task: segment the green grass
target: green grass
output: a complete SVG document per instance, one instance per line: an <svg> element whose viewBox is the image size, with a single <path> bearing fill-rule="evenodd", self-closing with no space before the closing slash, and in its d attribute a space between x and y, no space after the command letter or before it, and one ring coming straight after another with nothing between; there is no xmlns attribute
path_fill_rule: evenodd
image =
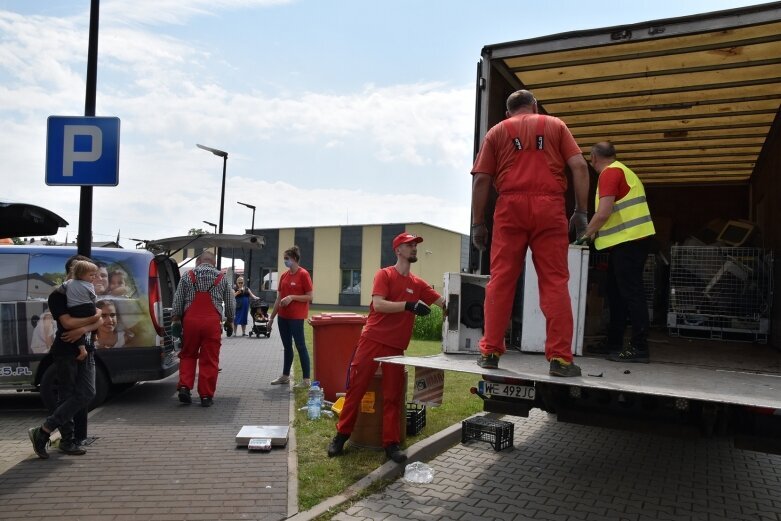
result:
<svg viewBox="0 0 781 521"><path fill-rule="evenodd" d="M306 404L307 394L306 389L295 389L295 401L296 415L294 421L298 459L299 508L304 512L326 499L342 492L348 487L386 462L384 452L364 449L351 448L340 457L331 459L326 456L327 445L335 433L336 418L323 417L315 421L308 420L305 411L298 411ZM474 375L447 371L445 375L445 389L442 407L428 407L426 413L426 427L417 436L407 437L405 446L411 445L482 410L482 402L468 391L475 383ZM441 341L412 340L406 354L413 357L441 353ZM307 324L305 328L307 343L312 361L312 328ZM409 367L409 384L407 399L411 401L414 369ZM311 315L326 311L322 310L311 310ZM300 371L296 360L293 371Z"/></svg>

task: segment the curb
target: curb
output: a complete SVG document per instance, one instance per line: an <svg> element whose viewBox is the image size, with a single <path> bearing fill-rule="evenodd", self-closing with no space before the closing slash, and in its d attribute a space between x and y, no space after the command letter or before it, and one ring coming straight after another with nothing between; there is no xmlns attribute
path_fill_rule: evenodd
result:
<svg viewBox="0 0 781 521"><path fill-rule="evenodd" d="M408 447L406 451L408 456L407 462L402 465L389 461L347 488L344 492L326 500L306 511L297 513L287 518L291 521L311 521L357 496L375 482L387 479L395 479L403 475L406 464L418 461L428 461L457 444L461 441L461 423L459 422ZM499 418L504 415L488 414L478 414L474 416L484 416L492 418ZM295 474L297 478L297 462L293 460L289 468L296 468ZM293 501L297 504L297 483L296 486L296 495ZM290 495L293 492L289 487Z"/></svg>
<svg viewBox="0 0 781 521"><path fill-rule="evenodd" d="M296 433L294 428L295 412L295 396L293 386L290 386L289 409L289 434L287 450L288 452L287 464L289 477L287 491L287 517L289 518L298 512L298 474Z"/></svg>

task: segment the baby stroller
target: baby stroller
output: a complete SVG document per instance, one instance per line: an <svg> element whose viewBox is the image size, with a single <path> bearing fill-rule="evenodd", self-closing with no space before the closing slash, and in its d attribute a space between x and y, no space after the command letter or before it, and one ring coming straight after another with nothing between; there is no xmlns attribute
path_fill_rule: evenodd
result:
<svg viewBox="0 0 781 521"><path fill-rule="evenodd" d="M269 321L268 312L269 305L261 299L253 299L250 303L250 314L252 318L252 327L249 333L250 338L254 333L258 339L263 335L267 338L269 338L271 334L271 325Z"/></svg>

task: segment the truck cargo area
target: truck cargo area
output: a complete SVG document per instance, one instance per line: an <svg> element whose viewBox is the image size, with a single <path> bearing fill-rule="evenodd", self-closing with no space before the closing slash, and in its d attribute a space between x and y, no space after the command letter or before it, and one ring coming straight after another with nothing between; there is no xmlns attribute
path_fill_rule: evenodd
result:
<svg viewBox="0 0 781 521"><path fill-rule="evenodd" d="M577 357L584 376L576 378L551 378L544 356L510 351L501 358L499 371L477 367L474 348L482 333L480 293L486 284L478 279L490 274L491 249L470 248L469 274L460 274L460 279L472 278L470 291L448 291L455 305L448 305L442 355L422 358L394 357L384 362L476 374L476 390L486 411L525 416L532 407L555 413L560 421L657 431L668 429L734 436L737 446L781 454L781 298L773 283L781 273L781 263L776 262L781 246L781 11L781 1L743 8L606 28L584 30L484 46L478 66L476 88L475 154L488 131L506 118L505 99L519 88L533 92L539 111L564 120L587 159L594 144L608 140L615 145L617 158L641 178L656 231L644 278L654 334L650 342L651 364L618 363L595 357ZM576 324L573 351L580 354L580 334L589 339L605 333L608 321L605 286L607 267L605 252L590 249L588 274L574 272L570 261L570 292ZM539 303L528 302L520 276L505 344L533 352L543 344L524 345L524 332L540 329ZM594 213L598 173L590 167L589 215ZM477 221L492 229L495 196ZM569 216L576 206L571 182L565 210Z"/></svg>

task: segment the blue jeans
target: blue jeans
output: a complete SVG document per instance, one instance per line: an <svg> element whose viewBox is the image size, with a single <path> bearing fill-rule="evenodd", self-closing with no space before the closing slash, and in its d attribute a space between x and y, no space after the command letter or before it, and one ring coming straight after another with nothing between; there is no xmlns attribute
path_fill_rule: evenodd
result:
<svg viewBox="0 0 781 521"><path fill-rule="evenodd" d="M74 434L74 426L73 417L81 410L87 407L96 394L95 381L95 364L94 353L90 352L85 360L80 362L76 360L75 354L55 355L53 359L57 377L58 399L58 406L49 417L45 419L44 426L51 432L58 428L63 440L73 440Z"/></svg>
<svg viewBox="0 0 781 521"><path fill-rule="evenodd" d="M292 344L294 340L296 348L298 353L302 371L302 378L310 379L310 361L305 341L304 330L304 319L286 319L278 316L278 326L279 332L284 348L284 361L283 374L289 377L294 357Z"/></svg>

